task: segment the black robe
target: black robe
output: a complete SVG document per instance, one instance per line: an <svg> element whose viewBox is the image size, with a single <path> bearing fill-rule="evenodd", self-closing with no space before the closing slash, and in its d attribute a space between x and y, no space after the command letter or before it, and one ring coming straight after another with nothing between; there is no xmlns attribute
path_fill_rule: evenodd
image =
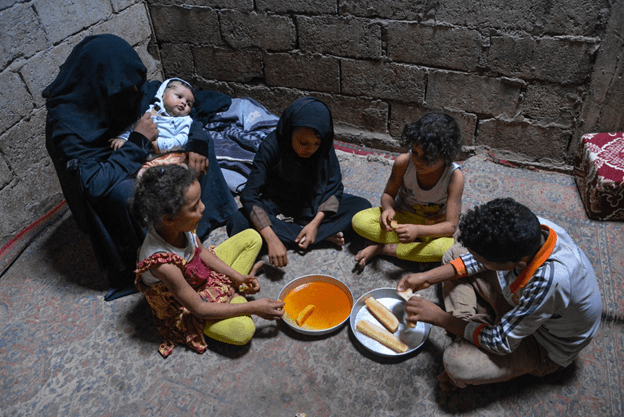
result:
<svg viewBox="0 0 624 417"><path fill-rule="evenodd" d="M114 35L88 36L76 46L60 69L58 76L43 92L48 112L46 127L46 147L54 163L63 193L80 229L89 235L98 263L108 274L110 287L117 288L132 286L137 250L144 238L144 232L134 220L128 210L128 202L134 192L134 177L151 150L151 142L139 132L132 132L124 145L118 150L111 149L109 141L138 119L156 93L159 82L146 83L146 69L135 50L124 40ZM209 172L201 177L202 195L206 209L198 232L203 239L215 227L225 222L236 205L218 166L212 144L199 123L193 123L186 150L201 154L209 158ZM198 119L208 119L210 115L228 108L231 101L229 97L218 93L203 92L198 95L205 99L197 107L195 114Z"/></svg>
<svg viewBox="0 0 624 417"><path fill-rule="evenodd" d="M326 216L317 234L317 243L338 232L349 229L353 215L359 211L370 207L370 203L364 199L344 193L340 165L333 146L334 136L333 122L330 110L324 103L314 97L304 97L297 100L287 107L281 116L275 131L266 137L258 149L247 183L240 196L240 200L243 206L242 211L228 223L228 233L233 234L249 226L249 222L258 230L270 225L282 241L293 243L301 229L311 221L319 211L325 212ZM309 158L299 157L292 147L292 135L296 127L309 127L314 129L321 140L320 148ZM292 218L292 221L282 221L283 217ZM247 219L246 223L240 214Z"/></svg>

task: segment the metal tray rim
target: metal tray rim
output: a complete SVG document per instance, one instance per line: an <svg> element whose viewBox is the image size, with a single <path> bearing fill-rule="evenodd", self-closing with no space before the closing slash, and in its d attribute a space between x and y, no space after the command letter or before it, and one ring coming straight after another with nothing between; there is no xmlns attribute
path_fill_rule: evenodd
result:
<svg viewBox="0 0 624 417"><path fill-rule="evenodd" d="M389 357L405 356L420 348L428 338L431 327L430 323L419 322L415 329L410 331L418 332L423 338L415 343L407 343L409 347L405 353L399 353L395 352L376 341L360 333L356 329L356 324L363 316L372 317L368 311L361 312L362 308L366 306L364 301L371 295L392 310L399 320L399 329L394 334L398 336L407 329L403 321L404 308L405 302L397 293L395 288L389 288L385 287L372 290L362 295L353 305L349 320L352 331L358 341L368 350L378 355ZM392 299L399 302L393 303L387 299Z"/></svg>
<svg viewBox="0 0 624 417"><path fill-rule="evenodd" d="M316 281L329 282L336 285L344 291L349 299L352 308L354 304L354 297L349 287L342 281L332 276L321 274L310 274L295 278L287 283L280 291L278 296L278 300L283 301L290 291L299 286L307 283ZM285 319L281 319L288 327L299 333L307 335L316 336L324 335L335 331L344 325L349 320L350 314L339 324L330 328L321 330L313 330L301 328Z"/></svg>

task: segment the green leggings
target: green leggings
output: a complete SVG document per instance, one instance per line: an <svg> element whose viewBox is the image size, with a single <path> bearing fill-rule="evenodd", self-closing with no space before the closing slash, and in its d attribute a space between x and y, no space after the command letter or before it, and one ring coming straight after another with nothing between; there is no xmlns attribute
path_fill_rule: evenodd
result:
<svg viewBox="0 0 624 417"><path fill-rule="evenodd" d="M218 257L238 272L244 275L248 274L252 267L260 250L262 243L262 239L258 232L252 229L247 229L228 239L215 248L215 252ZM230 318L217 320L207 320L204 329L204 334L211 338L225 343L237 345L244 345L250 341L255 331L255 326L250 316L239 316ZM246 298L242 296L235 296L229 303L247 303Z"/></svg>
<svg viewBox="0 0 624 417"><path fill-rule="evenodd" d="M399 242L396 232L387 232L381 228L380 220L381 214L381 207L374 207L359 212L353 217L352 222L353 229L361 236L371 241L381 244L398 244L397 249L397 258L417 262L436 262L441 261L443 255L454 243L454 239L450 237L422 238L422 241L418 241L405 244ZM401 224L426 224L425 219L418 215L401 211L397 211L394 220Z"/></svg>

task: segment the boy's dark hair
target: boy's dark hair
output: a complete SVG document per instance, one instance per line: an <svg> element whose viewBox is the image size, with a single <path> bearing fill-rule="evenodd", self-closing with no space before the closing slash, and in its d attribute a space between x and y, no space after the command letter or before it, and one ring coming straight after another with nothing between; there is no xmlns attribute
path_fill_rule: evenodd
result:
<svg viewBox="0 0 624 417"><path fill-rule="evenodd" d="M510 198L499 198L470 210L461 217L459 224L460 235L457 240L467 248L489 261L498 263L517 262L526 256L533 257L541 246L541 227L537 216L528 208Z"/></svg>
<svg viewBox="0 0 624 417"><path fill-rule="evenodd" d="M458 126L454 118L446 114L440 113L428 113L417 121L405 125L401 138L404 146L411 148L415 146L420 146L424 154L423 159L428 163L433 163L441 159L447 164L451 163L461 148L461 134Z"/></svg>
<svg viewBox="0 0 624 417"><path fill-rule="evenodd" d="M197 178L193 170L180 165L162 165L148 168L137 182L133 199L131 205L131 211L139 223L144 227L155 226L167 215L175 216L186 202L185 193Z"/></svg>

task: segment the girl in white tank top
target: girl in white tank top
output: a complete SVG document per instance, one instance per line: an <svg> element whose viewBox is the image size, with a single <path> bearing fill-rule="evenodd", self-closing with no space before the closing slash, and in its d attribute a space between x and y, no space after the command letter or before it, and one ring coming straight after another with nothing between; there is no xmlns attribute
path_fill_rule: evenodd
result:
<svg viewBox="0 0 624 417"><path fill-rule="evenodd" d="M356 214L352 220L353 228L357 233L371 241L369 245L357 254L355 259L362 269L375 255L386 255L419 262L439 262L447 249L454 244L453 236L458 226L464 182L463 174L453 159L461 147L461 140L457 124L453 118L445 114L429 113L414 123L406 125L403 134L403 139L410 149L407 153L399 155L395 161L391 174L381 199L381 206L365 210Z"/></svg>

